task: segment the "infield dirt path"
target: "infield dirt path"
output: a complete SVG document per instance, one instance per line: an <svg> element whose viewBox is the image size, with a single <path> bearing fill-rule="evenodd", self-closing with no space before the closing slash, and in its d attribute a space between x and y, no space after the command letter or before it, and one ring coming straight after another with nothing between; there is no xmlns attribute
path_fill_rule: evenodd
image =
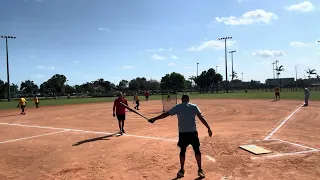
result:
<svg viewBox="0 0 320 180"><path fill-rule="evenodd" d="M177 117L170 117L152 124L133 113L128 113L125 128L127 134L119 137L102 137L107 135L92 132L74 131L81 130L100 132L118 132L117 120L112 117L112 103L93 104L60 106L52 107L28 108L25 115L19 115L18 110L0 111L0 179L30 180L39 179L102 179L126 179L135 180L146 179L150 180L165 179L174 179L179 168L179 150L176 145L177 135ZM305 149L286 143L277 141L261 142L255 141L264 139L281 121L300 105L301 101L288 101L270 102L270 100L191 100L198 105L211 126L214 134L210 139L207 134L206 128L198 121L198 126L203 158L203 168L206 172L208 179L268 179L316 179L320 174L320 152L266 159L252 159L252 157L258 157L239 148L240 145L249 144L258 144L273 151L273 154L277 154L300 151ZM320 106L320 102L310 102L311 106L300 110L272 137L320 149L320 118L317 110ZM140 113L148 117L152 117L161 113L161 101L142 101ZM192 149L188 148L184 179L197 179L197 168ZM211 158L206 158L208 154Z"/></svg>

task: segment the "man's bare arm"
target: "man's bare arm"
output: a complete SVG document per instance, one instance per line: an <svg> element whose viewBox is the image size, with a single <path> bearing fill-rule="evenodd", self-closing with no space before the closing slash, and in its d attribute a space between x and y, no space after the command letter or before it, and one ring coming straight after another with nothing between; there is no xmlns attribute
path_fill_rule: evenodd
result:
<svg viewBox="0 0 320 180"><path fill-rule="evenodd" d="M198 114L197 115L197 116L200 120L207 128L208 130L212 130L211 129L203 115L200 113Z"/></svg>
<svg viewBox="0 0 320 180"><path fill-rule="evenodd" d="M169 112L164 112L166 113L163 113L160 115L149 120L149 122L153 122L152 123L156 121L157 120L163 119L169 116L170 115Z"/></svg>

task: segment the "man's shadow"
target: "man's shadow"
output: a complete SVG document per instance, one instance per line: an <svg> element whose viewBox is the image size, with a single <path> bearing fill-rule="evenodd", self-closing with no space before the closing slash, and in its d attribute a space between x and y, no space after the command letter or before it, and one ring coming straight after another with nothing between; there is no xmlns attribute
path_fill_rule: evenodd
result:
<svg viewBox="0 0 320 180"><path fill-rule="evenodd" d="M116 134L112 134L99 137L94 138L81 141L78 142L72 145L73 146L78 146L82 144L91 142L101 140L109 140L111 139L106 139L106 138L114 136L119 136L117 133Z"/></svg>

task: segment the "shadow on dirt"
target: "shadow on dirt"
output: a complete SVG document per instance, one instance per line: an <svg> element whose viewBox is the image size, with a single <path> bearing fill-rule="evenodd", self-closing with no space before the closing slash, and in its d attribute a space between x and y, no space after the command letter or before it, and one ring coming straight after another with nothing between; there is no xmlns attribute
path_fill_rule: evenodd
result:
<svg viewBox="0 0 320 180"><path fill-rule="evenodd" d="M103 140L109 140L111 139L107 139L105 138L116 136L116 137L121 136L117 133L112 134L99 137L94 138L81 141L78 142L72 145L73 146L78 146L82 144L96 141Z"/></svg>

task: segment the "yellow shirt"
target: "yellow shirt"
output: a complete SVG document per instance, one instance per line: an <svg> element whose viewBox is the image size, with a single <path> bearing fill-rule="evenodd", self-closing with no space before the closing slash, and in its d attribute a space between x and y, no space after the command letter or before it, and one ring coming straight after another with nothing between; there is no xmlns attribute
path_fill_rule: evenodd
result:
<svg viewBox="0 0 320 180"><path fill-rule="evenodd" d="M134 98L135 101L139 101L139 99L138 95L135 95Z"/></svg>
<svg viewBox="0 0 320 180"><path fill-rule="evenodd" d="M39 100L37 96L35 99L34 97L34 102L37 103L39 102Z"/></svg>
<svg viewBox="0 0 320 180"><path fill-rule="evenodd" d="M27 102L25 98L20 98L19 103L21 105L26 105Z"/></svg>

